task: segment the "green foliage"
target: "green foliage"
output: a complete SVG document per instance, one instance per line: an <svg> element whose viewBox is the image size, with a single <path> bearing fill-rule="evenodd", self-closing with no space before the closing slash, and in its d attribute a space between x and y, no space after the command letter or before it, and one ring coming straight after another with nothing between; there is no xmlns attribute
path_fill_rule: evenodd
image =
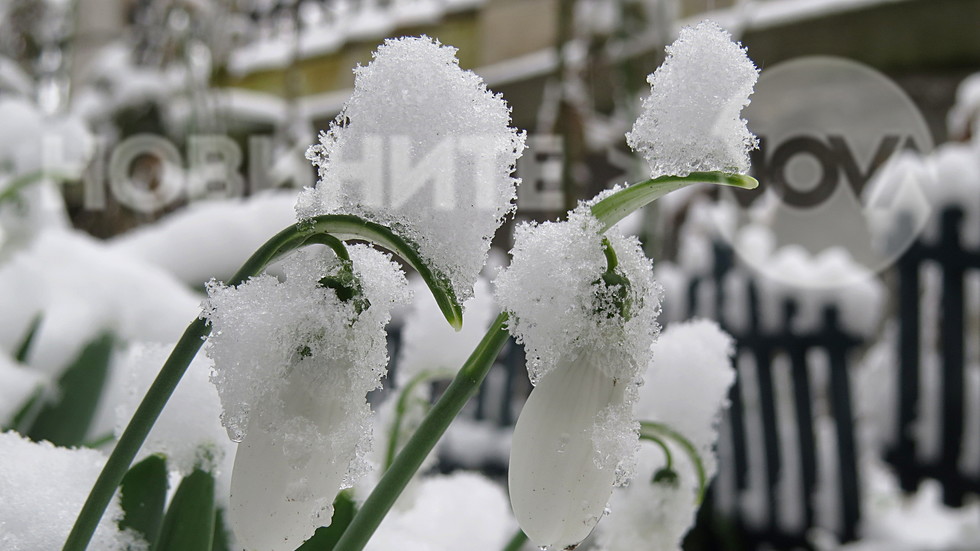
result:
<svg viewBox="0 0 980 551"><path fill-rule="evenodd" d="M131 529L141 534L146 541L155 542L160 532L168 486L168 475L165 457L158 455L151 455L128 470L121 484L121 505L124 515L118 526L123 529Z"/></svg>
<svg viewBox="0 0 980 551"><path fill-rule="evenodd" d="M21 364L27 363L27 358L30 352L34 339L41 324L43 317L41 314L37 314L32 320L28 327L26 335L19 346L18 346L14 355L14 359Z"/></svg>
<svg viewBox="0 0 980 551"><path fill-rule="evenodd" d="M295 551L332 551L343 533L353 519L356 512L356 507L349 491L343 491L338 494L333 504L334 508L331 525L317 529L313 536Z"/></svg>
<svg viewBox="0 0 980 551"><path fill-rule="evenodd" d="M111 334L106 333L96 338L85 347L77 359L68 367L59 380L57 385L60 396L57 402L45 404L25 433L34 441L47 440L57 445L69 447L82 445L93 419L106 382L111 354L115 340Z"/></svg>
<svg viewBox="0 0 980 551"><path fill-rule="evenodd" d="M215 484L213 476L204 470L196 469L184 479L178 487L167 510L154 551L211 551L214 540L215 522L216 517L214 500Z"/></svg>

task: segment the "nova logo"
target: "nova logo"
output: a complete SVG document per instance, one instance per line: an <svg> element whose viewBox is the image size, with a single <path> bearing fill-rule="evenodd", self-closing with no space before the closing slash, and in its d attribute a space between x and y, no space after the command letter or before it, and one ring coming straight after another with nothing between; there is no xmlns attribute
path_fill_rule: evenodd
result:
<svg viewBox="0 0 980 551"><path fill-rule="evenodd" d="M753 151L751 156L754 176L758 179L763 190L767 189L778 195L786 205L804 209L815 208L830 198L842 182L848 186L855 196L860 197L872 176L899 150L921 151L913 136L887 135L881 136L876 146L872 148L870 158L860 159L844 134L831 134L824 137L804 135L794 135L777 144L772 144L766 136L759 136L759 148ZM739 200L744 207L755 199L754 195L739 196Z"/></svg>
<svg viewBox="0 0 980 551"><path fill-rule="evenodd" d="M737 244L751 242L737 238L741 225L768 226L774 247L798 247L815 256L828 251L845 252L871 275L889 265L910 245L926 222L930 209L922 189L937 183L925 181L925 175L902 170L896 160L908 153L927 153L932 147L931 134L918 108L895 83L871 68L842 58L810 57L788 61L762 71L750 104L743 112L750 128L760 139L760 148L752 153L752 173L762 184L752 193L726 192L739 214L732 238L742 259L776 279L789 277L784 273L769 273L766 260L773 251L741 250ZM812 285L838 285L842 282L808 283Z"/></svg>

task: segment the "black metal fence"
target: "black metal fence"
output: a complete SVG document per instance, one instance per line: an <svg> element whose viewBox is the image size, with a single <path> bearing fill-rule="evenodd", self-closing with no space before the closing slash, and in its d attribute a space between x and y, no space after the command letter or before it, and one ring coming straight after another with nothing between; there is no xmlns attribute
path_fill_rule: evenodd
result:
<svg viewBox="0 0 980 551"><path fill-rule="evenodd" d="M842 543L858 538L861 518L861 488L855 405L851 378L861 350L871 343L868 338L848 331L835 307L824 307L818 325L807 330L793 330L800 304L791 298L783 300L777 323L764 323L760 311L759 286L767 283L737 264L728 244L715 243L711 273L689 277L683 312L714 318L735 339L737 364L747 361L753 366L754 377L739 376L730 393L730 403L719 447L719 475L685 547L689 549L811 549L808 533L816 525L832 531ZM961 459L965 435L966 301L963 282L968 271L980 271L980 251L966 250L959 235L963 213L953 208L942 213L940 237L934 245L917 240L897 262L896 302L900 329L897 344L898 369L897 430L885 458L895 469L903 490L912 492L924 478L941 482L947 505L960 506L967 494L980 494L980 478L964 471ZM940 348L942 375L941 453L935 461L922 460L913 426L920 416L921 299L920 270L927 261L942 269ZM471 406L471 417L503 427L514 424L516 406L529 392L522 348L510 342L494 368L499 382L494 390L485 385ZM726 278L735 271L743 275L748 311L746 324L729 323L725 316ZM746 514L741 505L746 494L760 491L763 514ZM833 505L818 512L817 493L828 490L836 497ZM818 423L833 425L833 438L818 438ZM797 522L786 522L784 511L788 506L802 512ZM781 404L792 404L793 419L781 419ZM826 358L825 367L814 365L810 358L814 350ZM504 473L505 465L484 465L489 473ZM441 466L445 471L454 469L451 457ZM786 495L794 496L800 503L786 504ZM775 384L777 378L790 381L789 386ZM728 483L727 491L718 487L722 480ZM787 493L785 484L797 485Z"/></svg>
<svg viewBox="0 0 980 551"><path fill-rule="evenodd" d="M773 332L760 324L758 280L748 279L749 326L740 331L724 320L725 278L735 267L731 250L725 244L715 244L713 273L691 279L686 299L688 312L705 312L698 297L713 296L713 317L736 339L737 357L749 357L756 375L750 379L740 376L730 394L731 404L724 427L730 432L721 439L719 453L730 461L720 463L719 480L733 480L734 495L723 505L714 490L714 509L704 509L687 547L701 549L811 548L806 532L818 524L815 504L821 459L833 458L837 501L831 509L837 517L829 526L843 543L860 536L861 490L856 433L855 403L850 382L858 351L869 342L843 329L836 308L825 308L820 326L810 331L791 331L798 304L789 298L782 305L782 318ZM894 296L899 332L896 342L897 371L896 430L884 458L892 465L904 491L913 492L924 479L936 479L942 486L945 505L961 506L967 494L980 494L980 467L963 464L967 406L967 338L980 339L980 335L968 335L967 313L980 311L980 304L968 304L964 286L969 271L980 272L980 251L966 249L961 238L963 211L953 208L939 214L939 236L935 243L916 240L896 262ZM921 383L923 289L919 274L927 263L940 269L938 348L941 383L931 403L939 403L939 426L925 429L941 431L939 453L931 459L919 452L923 430L913 430L921 422L923 394L929 390ZM762 474L765 509L764 520L744 514L739 505L742 493L760 490L749 486L748 422L762 435ZM830 362L825 389L810 389L814 377L807 360L810 351L821 349ZM791 469L800 474L796 495L803 503L790 505L779 499L778 486L789 482L782 477L790 461L800 462ZM784 454L786 431L779 431L779 402L792 401L795 453ZM829 442L815 438L815 408L828 410L836 436ZM787 365L773 363L776 354L787 357L791 390L784 396L773 382L774 370ZM803 521L789 529L779 521L783 509L796 506L803 510ZM746 415L745 394L757 397L757 415ZM713 287L713 294L700 292L705 285ZM746 394L746 383L758 387ZM821 443L833 449L820 450Z"/></svg>
<svg viewBox="0 0 980 551"><path fill-rule="evenodd" d="M944 503L950 506L961 506L966 494L980 494L980 476L966 472L962 463L963 444L969 435L965 432L966 398L967 338L980 339L980 334L968 336L965 315L969 311L964 286L967 272L980 272L980 251L966 249L961 238L964 213L960 209L952 208L941 212L939 238L934 244L916 242L898 261L898 313L899 321L898 360L900 397L897 403L897 428L893 445L886 454L887 461L896 468L902 490L913 492L924 479L936 479L942 486ZM920 420L922 399L925 390L920 380L923 351L921 320L922 269L929 262L941 270L939 347L940 375L939 399L941 404L939 426L929 428L940 431L940 450L937 458L924 458L913 427ZM974 312L980 310L980 305L973 304Z"/></svg>
<svg viewBox="0 0 980 551"><path fill-rule="evenodd" d="M820 458L833 457L835 465L829 470L838 474L836 495L840 497L835 520L839 538L844 541L855 539L860 515L860 496L849 367L864 339L843 329L836 307L824 308L818 328L804 332L791 330L798 311L798 302L788 298L781 303L781 319L776 324L764 324L761 318L758 286L766 283L745 273L748 325L739 329L725 319L726 277L739 268L734 263L732 250L725 244L715 243L713 272L689 280L686 311L710 314L736 341L736 358L752 361L755 376L749 380L740 374L729 395L731 405L723 426L728 433L722 439L720 456L719 477L733 482L729 500L718 499L718 488L713 489L711 502L705 511L715 510L715 514L702 514L688 546L704 549L737 548L754 549L764 545L780 549L808 548L807 530L816 525L816 497ZM814 399L818 396L825 400L835 430L834 449L821 454L817 437ZM802 521L790 526L780 520L787 505L779 500L781 484L798 484L793 493L801 500ZM811 389L811 383L822 378L814 376L808 356L812 350L823 350L829 363L829 374L825 388ZM779 403L791 402L795 417L791 422L794 453L786 453L786 430L779 430ZM764 518L745 514L739 505L747 492L763 492ZM788 360L790 387L782 392L774 382L775 371L785 365L775 361L781 354ZM762 462L753 466L750 460L750 431L761 434ZM750 469L761 467L761 472L753 473L761 483L750 488ZM712 296L714 305L706 310L698 301L703 296ZM800 474L797 481L783 475L789 470ZM702 293L703 286L710 286L713 292ZM746 395L755 397L751 404L746 404Z"/></svg>

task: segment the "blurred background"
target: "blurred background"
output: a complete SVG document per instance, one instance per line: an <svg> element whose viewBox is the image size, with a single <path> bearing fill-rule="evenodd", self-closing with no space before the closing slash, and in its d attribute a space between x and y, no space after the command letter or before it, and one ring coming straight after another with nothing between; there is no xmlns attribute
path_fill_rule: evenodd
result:
<svg viewBox="0 0 980 551"><path fill-rule="evenodd" d="M646 81L683 25L716 20L746 47L763 75L746 119L763 140L752 170L763 186L752 195L689 187L623 222L643 242L665 289L663 326L696 317L714 319L735 338L737 379L720 427L719 472L685 549L978 549L980 543L980 0L3 0L0 4L0 312L0 421L33 437L65 445L112 441L113 350L133 341L173 341L193 314L208 278L228 278L260 243L294 219L292 204L298 189L316 182L304 152L339 113L353 86L353 66L366 63L385 37L426 34L457 48L461 66L475 71L511 105L514 125L528 132L528 147L516 170L523 179L516 220L552 219L611 185L645 180L648 168L624 143L649 87ZM520 348L510 345L460 427L440 452L439 470L476 469L498 479L506 472L508 432L529 389ZM505 263L512 223L499 233L487 273ZM392 322L390 348L396 374L405 313Z"/></svg>

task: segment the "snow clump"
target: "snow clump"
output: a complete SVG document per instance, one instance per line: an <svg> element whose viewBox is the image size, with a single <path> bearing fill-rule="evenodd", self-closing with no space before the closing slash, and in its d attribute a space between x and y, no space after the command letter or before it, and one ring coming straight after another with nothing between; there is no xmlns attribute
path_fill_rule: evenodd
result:
<svg viewBox="0 0 980 551"><path fill-rule="evenodd" d="M664 175L685 176L696 171L719 171L731 173L747 173L750 165L748 152L757 147L758 141L739 114L749 103L749 97L758 78L758 71L740 44L732 41L730 34L712 22L705 21L694 27L685 27L676 41L668 47L665 62L647 78L652 88L651 95L643 101L641 114L626 137L631 148L647 160L653 177Z"/></svg>
<svg viewBox="0 0 980 551"><path fill-rule="evenodd" d="M570 363L584 350L602 351L610 356L600 365L608 376L631 382L648 362L649 347L656 335L656 318L660 309L660 287L652 278L652 262L645 257L637 238L624 236L614 228L605 234L618 257L619 269L631 282L626 291L635 311L627 321L611 313L610 294L602 291L600 280L607 267L600 222L589 213L585 206L569 213L569 221L522 224L516 228L512 263L495 280L497 300L502 309L511 315L508 325L511 332L526 349L530 379L535 384L556 367ZM620 343L611 348L609 342Z"/></svg>
<svg viewBox="0 0 980 551"><path fill-rule="evenodd" d="M105 457L98 451L84 448L72 449L57 447L48 442L34 443L11 430L0 435L0 496L0 547L6 551L28 551L61 549L79 512L105 462ZM137 551L146 548L145 543L131 531L120 532L116 524L123 516L117 494L110 503L107 511L100 521L93 537L91 548L107 551Z"/></svg>
<svg viewBox="0 0 980 551"><path fill-rule="evenodd" d="M500 95L492 94L478 75L459 68L455 49L423 36L388 39L377 51L370 65L356 67L354 92L335 122L306 155L318 169L319 181L315 188L307 188L296 203L300 220L324 214L354 214L389 227L418 246L424 261L451 281L451 287L461 303L473 295L472 287L486 259L490 243L503 218L514 209L518 179L510 175L524 147L525 135L510 127L510 109Z"/></svg>
<svg viewBox="0 0 980 551"><path fill-rule="evenodd" d="M187 476L197 467L213 472L228 452L233 454L234 450L219 422L221 406L215 387L209 382L212 361L204 355L198 355L193 360L154 425L134 463L149 454L158 453L165 455L169 466ZM115 435L120 436L169 355L174 346L145 343L132 343L112 369L117 370L119 401L115 409Z"/></svg>

